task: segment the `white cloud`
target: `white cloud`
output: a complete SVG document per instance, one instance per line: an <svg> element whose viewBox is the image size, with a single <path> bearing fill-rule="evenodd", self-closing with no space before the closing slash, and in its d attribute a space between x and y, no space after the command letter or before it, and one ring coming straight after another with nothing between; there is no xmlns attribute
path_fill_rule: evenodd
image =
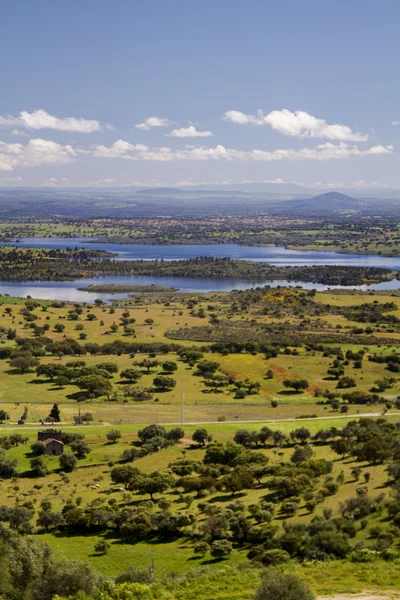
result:
<svg viewBox="0 0 400 600"><path fill-rule="evenodd" d="M105 179L100 179L95 181L89 182L88 185L98 186L109 185L115 183L115 180L112 178L103 178Z"/></svg>
<svg viewBox="0 0 400 600"><path fill-rule="evenodd" d="M400 125L400 121L392 121L392 125L394 126L398 126Z"/></svg>
<svg viewBox="0 0 400 600"><path fill-rule="evenodd" d="M358 188L387 188L387 184L377 181L368 181L360 179L352 182L353 185Z"/></svg>
<svg viewBox="0 0 400 600"><path fill-rule="evenodd" d="M31 135L23 131L17 129L13 129L11 132L11 135L16 136L30 138L31 136Z"/></svg>
<svg viewBox="0 0 400 600"><path fill-rule="evenodd" d="M261 183L276 184L281 185L287 183L281 178L277 178L273 180L265 180Z"/></svg>
<svg viewBox="0 0 400 600"><path fill-rule="evenodd" d="M198 131L194 125L190 125L185 128L175 129L169 133L165 134L168 137L189 138L193 137L193 138L197 137L202 138L212 137L213 133L210 131Z"/></svg>
<svg viewBox="0 0 400 600"><path fill-rule="evenodd" d="M187 146L183 149L173 150L168 147L151 147L140 144L131 144L123 140L118 140L109 147L102 145L93 146L91 150L84 150L80 152L104 158L119 158L130 160L163 161L186 160L196 160L200 161L213 160L238 160L273 161L288 160L293 161L310 160L322 161L334 159L344 159L356 156L362 157L370 155L380 155L393 153L393 146L386 146L378 145L362 150L357 146L344 143L334 144L330 142L311 148L291 149L279 149L271 151L257 150L246 151L226 148L220 144L213 147L204 147Z"/></svg>
<svg viewBox="0 0 400 600"><path fill-rule="evenodd" d="M305 188L314 189L339 189L344 187L344 185L342 181L325 183L323 182L313 182L309 183L301 182L294 181L295 184Z"/></svg>
<svg viewBox="0 0 400 600"><path fill-rule="evenodd" d="M256 124L260 125L264 124L264 113L260 110L258 110L256 115L245 114L245 113L239 111L231 110L233 111L228 111L223 114L222 120L238 124Z"/></svg>
<svg viewBox="0 0 400 600"><path fill-rule="evenodd" d="M241 124L269 125L276 131L284 135L301 138L323 138L335 141L345 141L362 142L368 140L368 136L357 132L353 132L351 128L345 125L339 124L328 124L325 120L317 118L304 111L298 111L292 112L286 109L272 111L268 114L264 114L260 109L254 115L250 114L246 114L239 111L227 111L222 118L225 121Z"/></svg>
<svg viewBox="0 0 400 600"><path fill-rule="evenodd" d="M155 117L149 117L143 122L135 125L136 128L144 130L150 130L151 128L158 127L163 127L171 125L172 123L169 119L165 118Z"/></svg>
<svg viewBox="0 0 400 600"><path fill-rule="evenodd" d="M0 182L13 183L19 182L22 181L22 177L18 176L19 177L0 177Z"/></svg>
<svg viewBox="0 0 400 600"><path fill-rule="evenodd" d="M251 151L251 155L254 160L261 160L270 161L287 159L295 161L302 160L312 160L323 161L333 159L342 159L349 158L353 156L363 156L385 154L390 154L393 150L393 146L387 146L377 145L361 151L357 146L351 146L342 142L338 144L333 144L329 142L318 146L314 148L290 149L282 149L271 151L273 152L256 150Z"/></svg>
<svg viewBox="0 0 400 600"><path fill-rule="evenodd" d="M16 168L25 168L46 165L67 163L72 161L77 154L70 145L61 145L53 141L38 139L32 139L26 144L14 143L10 144L0 141L0 171L12 171Z"/></svg>
<svg viewBox="0 0 400 600"><path fill-rule="evenodd" d="M49 114L45 111L40 109L31 113L24 111L20 112L18 116L0 116L0 127L19 127L30 130L50 129L62 131L88 133L96 132L101 130L101 124L96 120L89 120L81 118L68 117L64 118L59 118Z"/></svg>

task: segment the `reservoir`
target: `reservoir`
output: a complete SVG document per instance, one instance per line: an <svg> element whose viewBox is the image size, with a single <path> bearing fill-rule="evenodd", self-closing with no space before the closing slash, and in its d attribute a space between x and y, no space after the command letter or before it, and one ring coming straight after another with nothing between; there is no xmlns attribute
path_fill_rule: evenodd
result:
<svg viewBox="0 0 400 600"><path fill-rule="evenodd" d="M115 254L115 260L180 260L204 256L226 257L268 263L278 267L291 266L332 265L379 267L400 271L400 257L388 257L377 255L344 254L328 251L314 251L294 250L272 246L244 246L233 244L191 245L175 245L171 246L135 244L109 244L77 238L25 238L17 242L6 244L23 248L51 248L64 249L77 247L94 250L105 250ZM34 298L72 301L77 302L93 302L97 297L107 301L112 295L81 291L76 288L98 283L141 285L155 284L177 288L185 292L200 292L240 290L267 285L273 287L289 285L322 291L330 288L325 285L305 282L269 281L234 279L223 279L183 277L116 275L82 279L74 281L0 282L0 294L21 297L29 295ZM398 279L377 284L358 286L353 289L374 290L397 290L400 286ZM126 297L128 294L114 294L112 298Z"/></svg>

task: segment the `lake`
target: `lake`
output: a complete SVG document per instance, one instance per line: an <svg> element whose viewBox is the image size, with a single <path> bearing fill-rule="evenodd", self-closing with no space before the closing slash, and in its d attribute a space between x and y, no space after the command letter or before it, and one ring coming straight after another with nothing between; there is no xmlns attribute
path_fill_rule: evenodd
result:
<svg viewBox="0 0 400 600"><path fill-rule="evenodd" d="M115 254L115 260L151 260L155 259L176 260L205 256L228 257L267 263L277 266L339 265L380 267L400 270L400 257L384 257L377 255L354 255L325 251L306 251L289 250L283 247L271 247L243 246L232 244L198 245L175 245L177 246L111 244L91 242L86 239L72 238L25 238L20 241L9 245L27 248L54 248L63 249L74 247L90 249L106 250ZM267 285L272 287L288 285L323 291L333 286L301 282L271 281L264 282L257 280L196 278L155 276L105 276L64 282L55 281L37 282L8 282L0 283L0 294L21 297L29 295L34 298L42 299L65 300L77 302L93 302L97 297L107 301L112 295L80 291L76 288L92 284L107 283L138 285L146 285L155 284L174 287L187 292L199 292L240 290ZM373 290L394 290L400 287L398 279L389 282L355 287L354 289ZM126 297L128 294L113 294L113 299Z"/></svg>
<svg viewBox="0 0 400 600"><path fill-rule="evenodd" d="M114 244L101 243L80 238L41 238L25 238L16 243L2 244L25 248L51 248L62 249L79 247L91 250L104 250L114 253L116 260L152 260L156 259L173 260L181 260L203 256L228 257L259 262L265 262L277 266L340 265L379 267L400 270L400 257L387 257L376 255L345 254L329 251L316 251L294 250L276 246L244 246L236 244L176 245Z"/></svg>

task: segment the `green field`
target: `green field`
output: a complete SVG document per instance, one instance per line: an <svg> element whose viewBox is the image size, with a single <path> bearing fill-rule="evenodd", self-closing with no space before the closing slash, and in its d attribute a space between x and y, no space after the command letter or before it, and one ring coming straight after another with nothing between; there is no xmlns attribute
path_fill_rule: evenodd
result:
<svg viewBox="0 0 400 600"><path fill-rule="evenodd" d="M99 506L131 511L149 502L149 495L136 491L110 491L112 469L120 464L123 452L139 446L138 431L149 423L182 424L182 397L184 393L184 437L176 444L135 459L133 465L149 476L156 471L171 473L171 467L188 458L202 463L207 449L191 445L192 436L202 422L216 442L231 443L238 428L258 433L264 425L288 435L297 428L306 427L312 435L323 429L341 428L364 415L371 419L384 416L387 423L400 423L400 412L396 400L400 392L400 381L395 372L389 386L371 403L349 403L341 394L354 391L369 395L376 382L389 377L387 362L370 361L369 357L397 357L400 331L396 322L375 321L370 345L360 341L353 329L360 327L357 309L366 303L395 303L395 307L378 315L400 315L400 298L396 296L317 293L312 305L297 292L268 292L261 294L197 296L142 294L113 307L102 305L79 306L66 303L32 302L2 297L0 309L0 349L14 354L0 359L0 408L10 416L0 426L0 439L18 433L28 440L5 451L8 459L17 461L18 476L0 481L1 504L8 507L27 507L34 512L30 525L36 538L48 543L57 557L73 557L87 562L102 574L112 578L133 565L143 569L153 561L157 573L177 574L178 598L191 598L184 575L195 569L211 569L211 573L199 576L198 589L205 598L212 572L222 568L220 588L213 587L213 598L252 598L259 571L247 569L249 544L234 543L233 550L224 560L194 554L195 542L208 520L201 510L202 497L184 492L175 485L158 495L150 509L157 516L164 501L175 518L193 513L197 525L177 536L138 538L121 534L113 527L88 532L63 528L46 530L37 523L43 501L51 503L51 510L60 514L68 504L87 510ZM279 501L271 524L281 536L287 527L309 527L313 519L328 512L333 520L342 518L342 506L352 499L368 474L367 493L372 498L384 493L383 510L368 514L362 527L357 519L351 546L361 545L373 549L377 543L374 530L390 533L393 529L386 504L391 496L385 462L370 463L334 453L330 443L321 445L310 440L314 459L332 461L331 481L340 481L337 490L320 498L314 512L307 509L307 492L301 497L294 515L282 517ZM318 594L397 589L399 582L398 558L389 564L379 560L375 567L332 559L324 577L320 562L301 564L292 558L287 568L301 575ZM32 453L29 446L36 441L41 418L45 420L55 402L60 408L60 430L84 435L90 451L67 476L59 470L59 458L51 455L42 459L48 472L44 477L30 477ZM191 332L205 326L213 331L258 331L279 326L300 341L278 346L274 355L268 356L270 345L260 337L262 346L251 344L240 351L211 350L210 342L191 339ZM60 381L36 374L36 365L64 366L78 360L84 361L84 369L95 370L100 363L112 363L118 371L110 375L110 392L77 401L77 380ZM50 339L55 345L72 339L83 347L87 343L114 345L118 340L137 344L160 343L155 352L145 351L74 355L53 352L51 344L30 357L37 364L23 372L10 363L20 350L21 339L40 347L41 339ZM235 500L243 503L245 512L273 498L268 477L233 495L216 488L206 493L206 502L224 511ZM296 444L289 441L281 447L261 447L256 450L268 459L270 469L289 464ZM148 400L136 401L123 394L127 384L120 372L133 367L141 371L139 385L151 392ZM162 362L176 363L172 390L153 389L153 379L163 373ZM351 389L338 389L338 380L327 373L341 352L345 375L354 380ZM211 377L198 370L202 360L218 363L214 373L223 378L223 386L206 385ZM307 379L307 387L298 393L284 384L287 379ZM327 479L325 475L313 479L313 497L323 493ZM185 349L199 349L203 355L190 364L179 352ZM75 417L88 411L94 420L88 425L73 425ZM259 384L255 392L237 398L237 392L250 382ZM345 365L345 355L363 350L363 361L358 369L351 354ZM103 555L95 551L94 546L100 540L107 540L110 549ZM112 444L105 437L111 429L118 429L122 437ZM300 342L302 336L314 330L316 346ZM162 344L179 344L181 350L162 353ZM123 320L130 318L135 332L125 333ZM171 332L184 329L185 339L171 339ZM138 363L150 358L159 362L148 369ZM26 408L28 417L24 425L15 424ZM318 343L326 334L339 341ZM360 468L359 480L353 475L354 466ZM34 329L47 326L43 337ZM390 546L397 552L395 539Z"/></svg>

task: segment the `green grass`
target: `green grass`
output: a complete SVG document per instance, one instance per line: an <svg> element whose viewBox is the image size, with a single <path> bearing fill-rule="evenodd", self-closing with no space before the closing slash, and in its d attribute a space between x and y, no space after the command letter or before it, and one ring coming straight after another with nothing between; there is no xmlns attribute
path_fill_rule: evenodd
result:
<svg viewBox="0 0 400 600"><path fill-rule="evenodd" d="M17 481L2 481L2 503L12 505L16 502L32 501L37 510L43 499L50 500L54 510L60 510L67 500L80 498L84 506L95 500L107 501L109 497L105 492L111 483L110 468L107 464L110 460L116 461L124 450L136 437L137 427L122 426L123 437L115 444L108 444L105 437L106 429L99 427L82 427L92 451L87 458L79 461L80 467L68 475L68 481L64 482L56 472L39 479L21 478ZM110 533L108 539L112 547L106 556L97 556L93 549L99 536L85 535L42 534L38 536L50 544L58 556L67 555L88 561L106 575L116 575L132 564L144 568L153 558L158 568L171 572L183 573L195 567L209 564L210 557L195 559L193 553L193 542L182 538L177 541L165 543L153 539L149 542L133 543L128 539L117 538ZM322 508L332 508L334 518L340 515L339 504L354 495L357 484L350 470L357 464L370 473L369 492L372 497L381 492L387 479L384 465L369 465L357 463L350 459L339 459L328 446L315 446L316 457L333 461L333 478L343 471L345 482L336 494L326 497L323 503L318 505L315 514L322 514ZM183 444L177 445L137 460L134 464L145 472L167 469L169 464L182 458ZM268 487L264 483L235 497L248 504L256 503L263 499L268 492ZM217 440L224 441L232 439L237 426L233 424L217 424L207 428ZM381 516L370 516L368 528L359 531L352 543L362 540L368 540L368 530L372 525L385 524L386 515L384 511ZM290 459L294 448L285 448L278 453L271 449L262 450L272 462ZM26 447L21 446L8 452L10 456L19 457L21 468L29 468L29 458L25 457ZM177 491L172 489L165 496L172 501L172 510L185 512ZM137 494L125 496L121 491L112 495L120 504L148 498ZM313 516L302 505L297 515L288 521L308 523ZM232 501L231 496L217 492L206 498L223 505ZM226 563L235 565L246 560L245 551L235 551ZM314 432L321 427L333 425L332 421L307 422L307 426ZM185 455L195 460L201 460L204 455L204 449L187 450ZM383 585L389 586L389 575L394 580L396 573L391 567L386 574L379 570ZM285 422L276 424L277 428L289 432L298 424ZM57 468L58 460L54 456L46 459L49 468ZM188 425L185 429L185 437L190 438L195 427ZM194 499L189 510L196 512L199 500ZM308 578L315 576L315 570L304 570ZM258 430L262 424L250 424L248 428ZM343 426L347 419L334 421L337 426ZM317 484L317 489L323 486L324 477ZM369 581L373 584L378 579L375 572L375 579L371 577ZM30 440L35 439L35 432L30 431ZM282 521L278 520L273 522L282 528ZM344 578L336 586L344 585ZM101 488L93 488L95 482ZM40 484L40 488L34 488L35 484Z"/></svg>

